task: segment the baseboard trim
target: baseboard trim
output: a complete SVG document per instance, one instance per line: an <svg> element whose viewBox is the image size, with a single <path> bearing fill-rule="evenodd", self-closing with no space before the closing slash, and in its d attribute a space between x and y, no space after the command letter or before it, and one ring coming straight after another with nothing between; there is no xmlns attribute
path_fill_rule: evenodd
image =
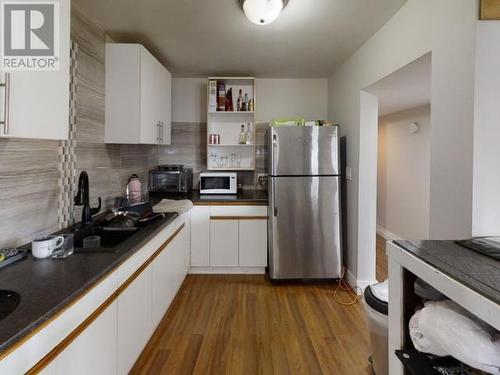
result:
<svg viewBox="0 0 500 375"><path fill-rule="evenodd" d="M350 270L347 270L346 279L346 280L351 287L355 290L358 295L362 295L367 287L376 283L378 282L376 280L368 281L358 280Z"/></svg>
<svg viewBox="0 0 500 375"><path fill-rule="evenodd" d="M188 273L191 274L265 274L265 267L191 267Z"/></svg>
<svg viewBox="0 0 500 375"><path fill-rule="evenodd" d="M382 237L386 240L389 241L401 240L401 238L395 234L384 228L380 226L377 226L376 230L377 234L378 235Z"/></svg>
<svg viewBox="0 0 500 375"><path fill-rule="evenodd" d="M357 285L357 281L356 277L352 274L351 270L347 269L346 278L347 283L354 289L355 289Z"/></svg>

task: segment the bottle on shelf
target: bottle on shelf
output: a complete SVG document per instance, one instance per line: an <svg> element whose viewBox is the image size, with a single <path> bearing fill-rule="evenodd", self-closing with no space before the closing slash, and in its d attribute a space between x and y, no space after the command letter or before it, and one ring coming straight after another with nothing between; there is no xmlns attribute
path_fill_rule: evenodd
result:
<svg viewBox="0 0 500 375"><path fill-rule="evenodd" d="M254 99L250 99L248 103L248 111L249 111L253 112L255 109L255 103Z"/></svg>
<svg viewBox="0 0 500 375"><path fill-rule="evenodd" d="M246 144L246 135L245 126L243 123L241 126L241 129L239 137L239 144Z"/></svg>
<svg viewBox="0 0 500 375"><path fill-rule="evenodd" d="M232 112L234 109L233 110L232 92L232 88L229 88L229 89L226 94L225 101L225 111L228 112Z"/></svg>
<svg viewBox="0 0 500 375"><path fill-rule="evenodd" d="M218 99L217 94L217 81L215 80L210 80L209 83L209 112L216 112L218 107L217 103Z"/></svg>
<svg viewBox="0 0 500 375"><path fill-rule="evenodd" d="M225 111L226 93L225 86L225 82L222 80L218 80L217 83L217 111Z"/></svg>
<svg viewBox="0 0 500 375"><path fill-rule="evenodd" d="M249 100L248 95L249 94L245 93L244 98L242 111L248 111L248 104Z"/></svg>
<svg viewBox="0 0 500 375"><path fill-rule="evenodd" d="M243 104L242 89L240 89L237 101L237 111L242 111L243 109Z"/></svg>
<svg viewBox="0 0 500 375"><path fill-rule="evenodd" d="M247 145L251 145L253 141L253 134L252 127L252 123L248 122L250 123L247 123L246 138L246 143Z"/></svg>

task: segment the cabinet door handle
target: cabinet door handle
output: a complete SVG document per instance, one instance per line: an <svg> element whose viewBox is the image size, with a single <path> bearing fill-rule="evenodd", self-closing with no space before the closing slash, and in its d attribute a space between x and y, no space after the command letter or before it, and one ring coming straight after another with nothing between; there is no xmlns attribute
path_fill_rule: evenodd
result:
<svg viewBox="0 0 500 375"><path fill-rule="evenodd" d="M158 144L161 143L161 123L158 121L156 125L157 125L157 140Z"/></svg>
<svg viewBox="0 0 500 375"><path fill-rule="evenodd" d="M0 87L4 87L5 91L4 100L4 117L3 121L0 121L0 124L4 125L3 134L8 136L9 132L9 123L10 91L10 73L5 73L5 82L1 84L0 83Z"/></svg>
<svg viewBox="0 0 500 375"><path fill-rule="evenodd" d="M160 122L161 132L160 143L163 144L164 140L164 122L162 121Z"/></svg>

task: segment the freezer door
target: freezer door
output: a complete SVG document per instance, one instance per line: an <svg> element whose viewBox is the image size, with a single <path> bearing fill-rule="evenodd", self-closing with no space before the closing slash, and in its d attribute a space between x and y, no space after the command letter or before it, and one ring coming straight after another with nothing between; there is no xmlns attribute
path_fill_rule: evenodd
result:
<svg viewBox="0 0 500 375"><path fill-rule="evenodd" d="M341 252L339 198L339 177L270 177L269 232L269 271L271 279L339 278L341 274Z"/></svg>
<svg viewBox="0 0 500 375"><path fill-rule="evenodd" d="M277 176L282 176L295 175L299 176L308 175L339 175L339 151L338 126L323 127L313 126L308 127L300 126L284 126L271 128L269 141L271 146L270 154L271 164L270 170L272 175Z"/></svg>

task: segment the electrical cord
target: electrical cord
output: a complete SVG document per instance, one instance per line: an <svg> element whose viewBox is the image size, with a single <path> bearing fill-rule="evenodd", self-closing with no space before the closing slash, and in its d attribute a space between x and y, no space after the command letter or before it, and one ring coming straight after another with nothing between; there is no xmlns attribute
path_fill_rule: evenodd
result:
<svg viewBox="0 0 500 375"><path fill-rule="evenodd" d="M347 268L343 267L341 277L338 282L337 286L334 290L333 295L335 302L341 305L346 306L350 306L355 304L362 299L361 288L357 287L354 290L345 280L346 269ZM348 294L349 300L347 301L339 299L339 291L345 292ZM358 295L357 291L361 292Z"/></svg>

